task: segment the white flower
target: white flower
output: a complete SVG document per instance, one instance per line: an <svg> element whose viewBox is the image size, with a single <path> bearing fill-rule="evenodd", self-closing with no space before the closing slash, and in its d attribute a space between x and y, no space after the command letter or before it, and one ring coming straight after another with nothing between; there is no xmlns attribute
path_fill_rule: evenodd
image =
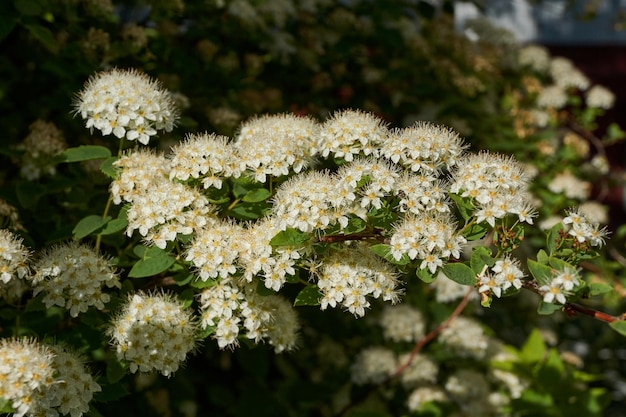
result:
<svg viewBox="0 0 626 417"><path fill-rule="evenodd" d="M475 320L462 316L456 318L440 333L440 341L454 353L462 357L468 357L478 359L483 359L486 355L489 344L489 340L480 324Z"/></svg>
<svg viewBox="0 0 626 417"><path fill-rule="evenodd" d="M29 252L23 245L23 239L18 236L7 229L0 229L0 296L8 300L15 300L22 296L27 287L27 281L23 279L28 275L29 271L27 263L30 256Z"/></svg>
<svg viewBox="0 0 626 417"><path fill-rule="evenodd" d="M386 378L390 377L398 366L396 357L392 351L382 347L370 347L362 351L358 354L350 368L352 381L356 384L361 385L370 383L375 384L383 382Z"/></svg>
<svg viewBox="0 0 626 417"><path fill-rule="evenodd" d="M97 73L87 81L83 90L78 94L75 105L76 111L86 122L86 127L91 129L95 128L101 131L103 135L113 134L119 138L125 137L129 140L135 140L147 146L151 136L155 136L158 130L172 131L177 113L170 95L167 91L162 89L159 83L151 79L146 75L135 70L122 70L114 69L109 71Z"/></svg>
<svg viewBox="0 0 626 417"><path fill-rule="evenodd" d="M594 108L605 109L609 109L613 107L615 100L615 95L611 91L604 87L599 85L595 85L586 92L586 102L588 107Z"/></svg>
<svg viewBox="0 0 626 417"><path fill-rule="evenodd" d="M384 337L395 342L415 342L425 335L425 320L421 312L417 309L407 304L401 304L396 306L389 306L385 307L380 317L379 322L383 330Z"/></svg>
<svg viewBox="0 0 626 417"><path fill-rule="evenodd" d="M555 193L564 193L569 198L581 200L585 200L588 198L591 191L591 183L582 180L573 175L568 171L564 171L564 172L557 174L548 185L549 190Z"/></svg>

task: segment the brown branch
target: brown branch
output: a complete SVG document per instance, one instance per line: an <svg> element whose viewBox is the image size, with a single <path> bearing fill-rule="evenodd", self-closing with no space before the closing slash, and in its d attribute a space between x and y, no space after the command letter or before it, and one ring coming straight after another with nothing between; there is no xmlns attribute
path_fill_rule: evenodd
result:
<svg viewBox="0 0 626 417"><path fill-rule="evenodd" d="M417 342L412 350L406 363L400 366L389 379L392 379L397 377L409 367L413 361L416 355L420 352L423 347L435 338L447 327L448 327L455 318L460 315L468 303L471 295L475 289L474 287L470 287L461 301L447 319Z"/></svg>
<svg viewBox="0 0 626 417"><path fill-rule="evenodd" d="M336 235L320 236L317 240L321 243L333 243L349 241L360 240L372 239L379 240L383 240L382 232L376 229L371 231L357 233L344 235Z"/></svg>

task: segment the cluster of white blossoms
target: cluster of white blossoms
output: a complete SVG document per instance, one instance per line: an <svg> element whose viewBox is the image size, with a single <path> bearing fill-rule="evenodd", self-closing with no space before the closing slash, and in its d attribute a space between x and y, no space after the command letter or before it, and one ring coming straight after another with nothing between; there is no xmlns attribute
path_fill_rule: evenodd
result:
<svg viewBox="0 0 626 417"><path fill-rule="evenodd" d="M408 304L401 304L394 306L386 306L383 310L379 319L379 323L382 328L384 337L389 340L396 342L415 342L424 336L426 324L425 320L421 311Z"/></svg>
<svg viewBox="0 0 626 417"><path fill-rule="evenodd" d="M310 164L316 151L319 125L315 120L309 117L300 117L288 114L281 114L254 118L242 124L233 144L239 159L253 175L256 181L265 183L268 176L275 177L285 176L292 172L299 173Z"/></svg>
<svg viewBox="0 0 626 417"><path fill-rule="evenodd" d="M102 390L100 386L89 372L80 356L60 345L49 346L53 354L52 366L55 371L55 381L44 389L40 389L37 393L36 406L37 411L27 413L27 415L53 417L61 415L70 415L74 417L78 417L89 411L89 404L93 398L94 393Z"/></svg>
<svg viewBox="0 0 626 417"><path fill-rule="evenodd" d="M490 398L491 390L489 382L481 373L471 369L460 369L450 375L446 381L444 386L449 398L455 402L464 415L479 416L487 416L494 415L497 409L492 402L494 401Z"/></svg>
<svg viewBox="0 0 626 417"><path fill-rule="evenodd" d="M413 126L393 131L381 146L381 155L397 164L398 163L414 172L421 171L422 173L437 172L443 169L449 169L454 166L466 147L457 133L448 128L427 122L416 122Z"/></svg>
<svg viewBox="0 0 626 417"><path fill-rule="evenodd" d="M130 296L111 324L108 332L111 337L111 342L116 350L118 359L128 362L130 371L134 373L138 371L145 372L155 370L168 377L177 370L188 354L195 346L196 325L191 310L184 308L181 302L171 296L159 293L153 294L134 293Z"/></svg>
<svg viewBox="0 0 626 417"><path fill-rule="evenodd" d="M407 401L407 408L412 411L420 410L424 404L432 402L449 402L446 392L440 387L427 385L428 386L422 386L415 389L409 394Z"/></svg>
<svg viewBox="0 0 626 417"><path fill-rule="evenodd" d="M550 54L546 48L538 45L528 45L519 50L517 59L519 64L523 66L528 66L538 72L546 72L549 68L551 59Z"/></svg>
<svg viewBox="0 0 626 417"><path fill-rule="evenodd" d="M242 286L237 285L231 278L222 278L213 285L204 289L200 295L201 317L200 325L204 330L208 327L216 327L213 335L220 348L235 347L239 343L238 338L241 331L245 330L245 337L256 342L266 338L277 353L294 348L296 344L299 324L295 310L287 300L278 295L262 296L257 295L255 286L249 284Z"/></svg>
<svg viewBox="0 0 626 417"><path fill-rule="evenodd" d="M26 289L27 285L24 279L29 273L28 262L30 254L28 250L23 244L23 239L7 229L0 229L0 297L10 301L18 299Z"/></svg>
<svg viewBox="0 0 626 417"><path fill-rule="evenodd" d="M556 84L565 88L574 87L580 90L586 90L590 85L589 79L579 70L575 67L571 60L561 57L555 57L551 60L550 65L549 72Z"/></svg>
<svg viewBox="0 0 626 417"><path fill-rule="evenodd" d="M56 173L56 168L53 162L53 157L61 153L68 147L62 131L57 128L55 124L40 119L29 125L29 134L19 146L19 149L24 151L20 167L20 174L25 178L32 181L42 177L44 175L54 176Z"/></svg>
<svg viewBox="0 0 626 417"><path fill-rule="evenodd" d="M15 417L22 417L36 408L37 391L50 386L54 381L53 354L51 350L32 339L0 339L0 398L11 401Z"/></svg>
<svg viewBox="0 0 626 417"><path fill-rule="evenodd" d="M509 214L516 215L521 222L533 223L534 210L532 206L532 195L527 191L529 180L525 167L512 157L485 152L469 155L461 160L452 174L452 183L449 191L464 197L471 197L477 209L474 213L477 223L485 221L493 227L496 220L503 218Z"/></svg>
<svg viewBox="0 0 626 417"><path fill-rule="evenodd" d="M459 258L463 246L468 241L457 231L457 225L449 213L427 212L422 214L409 216L395 228L390 240L390 255L399 260L405 255L412 260L421 260L419 269L427 269L434 274L450 257Z"/></svg>
<svg viewBox="0 0 626 417"><path fill-rule="evenodd" d="M114 69L109 71L97 73L88 80L83 89L77 96L75 105L76 111L86 122L86 127L90 129L99 129L103 135L113 134L119 139L125 138L131 141L135 140L147 146L151 137L157 134L158 130L171 131L178 116L169 93L161 87L159 83L146 75L135 70L124 70Z"/></svg>
<svg viewBox="0 0 626 417"><path fill-rule="evenodd" d="M560 271L555 271L555 274L549 284L540 286L539 290L543 295L543 301L547 303L555 303L566 304L568 295L572 294L575 289L581 285L582 281L576 269L567 267Z"/></svg>
<svg viewBox="0 0 626 417"><path fill-rule="evenodd" d="M394 371L398 368L398 360L394 352L387 348L375 346L367 348L360 352L356 357L350 368L351 375L351 379L356 385L373 384L379 384L383 382L392 375Z"/></svg>
<svg viewBox="0 0 626 417"><path fill-rule="evenodd" d="M499 298L505 292L510 288L519 289L522 287L522 279L526 276L521 269L519 260L506 255L504 258L499 260L491 267L491 271L483 271L478 277L478 293L489 293L494 295Z"/></svg>
<svg viewBox="0 0 626 417"><path fill-rule="evenodd" d="M128 224L126 233L130 237L136 229L146 241L162 249L166 248L167 242L174 241L178 235L188 235L214 221L213 208L209 203L207 198L194 188L178 182L170 181L169 177L170 167L167 159L162 155L146 150L140 150L121 157L114 164L121 170L118 176L112 183L110 189L113 201L116 205L122 202L131 203L127 211Z"/></svg>
<svg viewBox="0 0 626 417"><path fill-rule="evenodd" d="M84 313L92 306L101 311L110 300L110 295L102 291L104 287L113 288L120 288L121 286L118 276L110 260L102 256L92 247L73 241L68 243L54 246L43 252L33 266L35 273L29 277L34 288L34 295L44 293L43 302L48 308L55 305L69 310L71 317L77 317L80 313Z"/></svg>
<svg viewBox="0 0 626 417"><path fill-rule="evenodd" d="M455 318L441 333L439 340L453 353L461 357L466 357L478 359L483 359L485 356L489 347L489 339L482 327L477 321L467 317L460 316Z"/></svg>
<svg viewBox="0 0 626 417"><path fill-rule="evenodd" d="M358 317L365 316L365 309L371 305L366 297L381 298L385 301L390 301L395 304L399 299L397 273L391 265L375 255L362 242L352 245L347 245L321 260L317 285L322 295L320 301L321 309L325 310L328 306L335 308L338 304L343 306L346 310Z"/></svg>
<svg viewBox="0 0 626 417"><path fill-rule="evenodd" d="M549 190L555 193L563 193L567 197L584 201L589 197L591 190L591 183L580 179L567 170L563 172L555 175L548 185Z"/></svg>
<svg viewBox="0 0 626 417"><path fill-rule="evenodd" d="M578 209L572 209L568 210L567 215L562 221L563 224L568 227L568 234L574 237L579 243L588 242L590 246L596 246L600 247L604 245L604 240L608 233L606 227L601 227L599 223L590 221L580 208Z"/></svg>
<svg viewBox="0 0 626 417"><path fill-rule="evenodd" d="M367 156L379 156L380 145L387 139L388 131L382 120L370 113L357 110L345 110L336 113L321 125L317 143L318 151L324 158L328 157L341 158L348 162L352 161L354 157L360 154Z"/></svg>
<svg viewBox="0 0 626 417"><path fill-rule="evenodd" d="M542 89L537 99L537 104L539 108L550 108L559 109L563 108L567 104L568 96L566 90L562 86L558 85L551 85Z"/></svg>
<svg viewBox="0 0 626 417"><path fill-rule="evenodd" d="M439 365L427 355L423 354L417 354L412 357L409 352L399 356L398 362L401 367L411 359L411 363L404 369L400 377L402 384L407 388L415 387L427 383L435 383L438 375Z"/></svg>
<svg viewBox="0 0 626 417"><path fill-rule="evenodd" d="M586 92L585 98L587 106L591 108L604 109L610 109L613 107L615 100L615 95L611 91L604 87L599 85L595 85Z"/></svg>

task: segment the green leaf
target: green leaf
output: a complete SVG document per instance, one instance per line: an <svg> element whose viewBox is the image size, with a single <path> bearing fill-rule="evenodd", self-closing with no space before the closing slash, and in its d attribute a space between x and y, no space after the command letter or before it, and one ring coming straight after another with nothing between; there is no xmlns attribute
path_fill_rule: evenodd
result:
<svg viewBox="0 0 626 417"><path fill-rule="evenodd" d="M112 179L116 179L119 171L117 167L112 164L118 160L118 158L114 156L108 158L103 161L100 167L101 172L102 172L110 178Z"/></svg>
<svg viewBox="0 0 626 417"><path fill-rule="evenodd" d="M386 244L377 244L369 247L370 250L376 254L382 257L389 262L393 264L402 266L407 264L411 262L407 254L403 254L401 258L397 261L389 252L390 246Z"/></svg>
<svg viewBox="0 0 626 417"><path fill-rule="evenodd" d="M114 219L108 222L105 226L100 232L99 234L104 235L108 235L113 234L125 229L128 225L128 220L124 217L125 218L120 218Z"/></svg>
<svg viewBox="0 0 626 417"><path fill-rule="evenodd" d="M546 352L547 347L539 330L534 328L531 333L522 347L520 351L520 360L526 363L532 363L541 361L544 357Z"/></svg>
<svg viewBox="0 0 626 417"><path fill-rule="evenodd" d="M360 218L361 217L351 216L348 221L348 223L345 228L341 229L344 234L351 234L358 233L364 230L367 226L367 222Z"/></svg>
<svg viewBox="0 0 626 417"><path fill-rule="evenodd" d="M614 330L621 334L621 335L626 336L626 321L624 320L619 320L611 323L610 322L610 327Z"/></svg>
<svg viewBox="0 0 626 417"><path fill-rule="evenodd" d="M437 277L437 276L431 273L427 268L423 269L418 268L416 272L416 276L422 281L426 283L431 283L435 281Z"/></svg>
<svg viewBox="0 0 626 417"><path fill-rule="evenodd" d="M533 276L540 286L549 285L552 280L553 275L552 268L546 265L540 264L539 262L528 259L527 263L529 270Z"/></svg>
<svg viewBox="0 0 626 417"><path fill-rule="evenodd" d="M550 349L546 359L539 370L537 375L539 380L543 384L550 386L557 386L561 382L565 366L556 349Z"/></svg>
<svg viewBox="0 0 626 417"><path fill-rule="evenodd" d="M557 311L561 310L562 306L561 304L549 303L542 301L540 301L540 302L537 309L537 313L540 315L550 315Z"/></svg>
<svg viewBox="0 0 626 417"><path fill-rule="evenodd" d="M558 271L565 271L566 269L575 270L576 268L572 265L569 263L558 258L550 257L549 260L549 265L553 268Z"/></svg>
<svg viewBox="0 0 626 417"><path fill-rule="evenodd" d="M9 400L2 398L0 398L0 413L12 413L15 411L12 407L12 402Z"/></svg>
<svg viewBox="0 0 626 417"><path fill-rule="evenodd" d="M48 50L53 53L58 50L58 45L54 35L52 31L45 27L41 25L37 24L26 24L24 26L34 38L38 40Z"/></svg>
<svg viewBox="0 0 626 417"><path fill-rule="evenodd" d="M603 283L595 282L596 283L591 283L589 286L590 291L589 292L589 296L594 296L606 293L613 291L613 287L611 285Z"/></svg>
<svg viewBox="0 0 626 417"><path fill-rule="evenodd" d="M449 263L444 265L442 269L443 273L450 279L462 285L466 285L471 286L475 285L477 281L476 274L471 268L463 263Z"/></svg>
<svg viewBox="0 0 626 417"><path fill-rule="evenodd" d="M141 259L134 264L128 276L134 278L139 278L153 276L158 274L168 269L175 262L174 258L164 251L156 247L150 247L145 250Z"/></svg>
<svg viewBox="0 0 626 417"><path fill-rule="evenodd" d="M288 228L285 230L280 232L271 239L270 245L274 247L281 246L298 246L303 244L309 240L309 234L301 231L294 228Z"/></svg>
<svg viewBox="0 0 626 417"><path fill-rule="evenodd" d="M107 360L106 369L106 376L109 383L113 384L121 380L126 374L126 370L123 364L114 357L112 357Z"/></svg>
<svg viewBox="0 0 626 417"><path fill-rule="evenodd" d="M32 182L28 181L18 182L16 187L16 191L17 197L21 205L25 208L30 209L35 207L40 198L46 194L47 190L44 186L37 183Z"/></svg>
<svg viewBox="0 0 626 417"><path fill-rule="evenodd" d="M562 223L558 223L552 227L548 233L546 240L547 247L550 255L554 255L554 254L558 247L558 243L560 242L561 237L560 233L564 227Z"/></svg>
<svg viewBox="0 0 626 417"><path fill-rule="evenodd" d="M489 227L485 224L473 224L469 227L464 230L462 236L466 238L468 241L472 241L480 239L484 236L487 231Z"/></svg>
<svg viewBox="0 0 626 417"><path fill-rule="evenodd" d="M496 260L491 257L491 250L483 246L479 246L474 248L470 260L470 265L475 274L480 274L485 266L493 266Z"/></svg>
<svg viewBox="0 0 626 417"><path fill-rule="evenodd" d="M16 10L21 14L27 16L35 16L40 15L44 12L44 8L41 0L14 0L13 3Z"/></svg>
<svg viewBox="0 0 626 417"><path fill-rule="evenodd" d="M255 188L246 193L242 198L242 201L246 202L253 203L264 201L272 195L270 191L264 188Z"/></svg>
<svg viewBox="0 0 626 417"><path fill-rule="evenodd" d="M470 200L466 200L466 199L456 194L449 193L449 195L456 205L463 219L467 223L471 216L474 210L474 207Z"/></svg>
<svg viewBox="0 0 626 417"><path fill-rule="evenodd" d="M78 240L83 238L96 231L104 227L111 219L111 217L102 218L102 216L96 215L89 215L79 221L77 225L74 228L72 232L74 239Z"/></svg>
<svg viewBox="0 0 626 417"><path fill-rule="evenodd" d="M68 162L66 163L98 159L111 158L111 152L107 147L92 145L83 145L81 146L67 149L61 154L62 162Z"/></svg>
<svg viewBox="0 0 626 417"><path fill-rule="evenodd" d="M537 256L537 261L542 264L547 265L549 261L549 257L546 252L542 249L538 251Z"/></svg>
<svg viewBox="0 0 626 417"><path fill-rule="evenodd" d="M320 300L322 296L319 289L316 285L309 285L302 289L296 297L294 302L294 306L315 306L320 304Z"/></svg>

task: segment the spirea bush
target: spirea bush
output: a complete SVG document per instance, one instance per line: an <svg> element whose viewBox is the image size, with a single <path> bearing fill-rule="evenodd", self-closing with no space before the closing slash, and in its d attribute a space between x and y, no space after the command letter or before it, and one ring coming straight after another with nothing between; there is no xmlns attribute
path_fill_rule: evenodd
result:
<svg viewBox="0 0 626 417"><path fill-rule="evenodd" d="M99 1L14 1L0 6L6 61L24 71L3 71L0 123L7 129L1 150L9 167L0 178L0 411L17 415L164 415L433 416L606 415L620 403L618 350L624 333L623 230L609 227L604 198L620 180L610 171L606 148L625 136L617 124L600 129L602 118L616 100L610 91L589 79L569 61L535 45L517 45L508 34L479 20L470 23L471 39L453 29L448 2L390 2L264 1L153 2L151 9Z"/></svg>

